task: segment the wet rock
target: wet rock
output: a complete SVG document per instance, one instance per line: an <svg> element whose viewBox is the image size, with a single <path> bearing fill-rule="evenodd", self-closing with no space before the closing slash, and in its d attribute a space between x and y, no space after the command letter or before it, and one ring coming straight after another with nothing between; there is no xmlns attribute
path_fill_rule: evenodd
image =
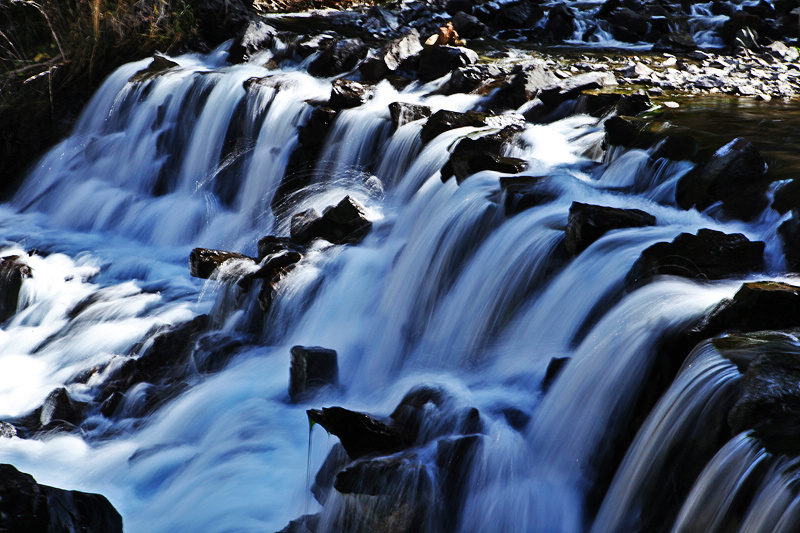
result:
<svg viewBox="0 0 800 533"><path fill-rule="evenodd" d="M23 280L31 277L32 273L31 269L20 256L13 255L0 258L0 301L0 322L4 322L16 313L18 308L19 295L21 290Z"/></svg>
<svg viewBox="0 0 800 533"><path fill-rule="evenodd" d="M420 42L420 37L419 32L415 29L413 29L401 37L386 44L375 56L369 57L363 61L358 68L365 80L378 81L390 73L396 72L406 61L420 53L423 48Z"/></svg>
<svg viewBox="0 0 800 533"><path fill-rule="evenodd" d="M459 151L453 153L448 161L442 168L441 179L445 182L454 175L458 184L473 174L483 171L494 171L506 174L517 174L527 169L527 161L518 158L502 156L486 151L473 152L469 151Z"/></svg>
<svg viewBox="0 0 800 533"><path fill-rule="evenodd" d="M189 321L179 324L153 336L142 348L141 354L135 361L135 374L129 382L129 386L135 382L144 381L155 383L166 381L184 375L186 371L183 363L187 360L196 338L209 327L209 319L207 315L200 315Z"/></svg>
<svg viewBox="0 0 800 533"><path fill-rule="evenodd" d="M302 254L305 250L304 247L296 244L288 237L280 237L272 235L268 235L260 239L257 245L258 255L257 259L260 264L267 256L282 253L288 251L294 251Z"/></svg>
<svg viewBox="0 0 800 533"><path fill-rule="evenodd" d="M544 11L537 2L530 0L516 0L504 4L495 11L491 13L491 23L499 28L527 28L531 27L539 21L544 15Z"/></svg>
<svg viewBox="0 0 800 533"><path fill-rule="evenodd" d="M61 387L53 390L48 396L38 411L38 426L37 431L49 431L57 429L62 429L71 430L83 420L86 404L81 402L74 401L67 392L65 388Z"/></svg>
<svg viewBox="0 0 800 533"><path fill-rule="evenodd" d="M456 530L468 490L469 482L469 477L474 460L481 453L485 437L480 435L470 435L438 440L436 454L436 465L440 471L440 481L441 493L444 500L445 516L445 530Z"/></svg>
<svg viewBox="0 0 800 533"><path fill-rule="evenodd" d="M157 54L153 56L153 61L146 68L139 71L129 78L129 83L135 83L145 81L157 76L170 69L179 66L177 63L161 55Z"/></svg>
<svg viewBox="0 0 800 533"><path fill-rule="evenodd" d="M312 347L294 346L291 350L291 359L289 393L291 400L296 402L309 392L324 386L338 384L338 367L336 351L316 346Z"/></svg>
<svg viewBox="0 0 800 533"><path fill-rule="evenodd" d="M423 81L431 81L441 77L460 67L472 64L477 63L478 57L476 53L470 49L458 46L434 46L425 49L420 53L419 64L417 72L418 78Z"/></svg>
<svg viewBox="0 0 800 533"><path fill-rule="evenodd" d="M492 100L492 106L496 108L516 109L535 97L545 88L549 87L558 82L558 77L543 64L534 64L514 76L509 80L502 84Z"/></svg>
<svg viewBox="0 0 800 533"><path fill-rule="evenodd" d="M567 100L574 98L580 93L587 90L598 89L608 86L617 84L615 77L611 73L605 72L589 72L587 73L575 75L545 87L539 92L538 96L546 105L555 106Z"/></svg>
<svg viewBox="0 0 800 533"><path fill-rule="evenodd" d="M547 393L547 392L565 367L569 362L571 358L567 357L556 357L551 359L548 365L541 386L542 393Z"/></svg>
<svg viewBox="0 0 800 533"><path fill-rule="evenodd" d="M696 235L682 233L669 243L663 242L657 243L644 250L626 276L626 285L630 288L641 286L656 275L670 275L711 280L743 275L764 269L764 243L760 241L751 242L743 234L728 234L708 229L700 229Z"/></svg>
<svg viewBox="0 0 800 533"><path fill-rule="evenodd" d="M320 520L320 514L315 514L313 515L304 515L297 519L290 521L288 525L277 533L315 533L318 531Z"/></svg>
<svg viewBox="0 0 800 533"><path fill-rule="evenodd" d="M676 201L681 208L686 209L694 207L702 211L716 202L722 202L722 212L729 217L750 220L759 214L767 205L766 191L770 181L767 172L767 165L758 150L746 139L739 137L719 149L705 164L695 168L679 180L676 190Z"/></svg>
<svg viewBox="0 0 800 533"><path fill-rule="evenodd" d="M356 66L359 61L365 58L368 52L368 46L358 38L340 40L330 45L314 60L309 64L308 69L309 74L320 77L329 77L352 70Z"/></svg>
<svg viewBox="0 0 800 533"><path fill-rule="evenodd" d="M688 53L697 49L697 45L691 34L681 31L672 31L660 38L654 45L654 50L661 50L682 53Z"/></svg>
<svg viewBox="0 0 800 533"><path fill-rule="evenodd" d="M784 254L788 270L796 272L800 269L800 217L795 211L791 218L783 222L779 227L777 232L782 242Z"/></svg>
<svg viewBox="0 0 800 533"><path fill-rule="evenodd" d="M459 405L450 393L439 387L423 385L413 388L406 394L390 416L392 428L398 431L406 442L422 444L443 436L451 435L480 433L483 428L479 412L475 408Z"/></svg>
<svg viewBox="0 0 800 533"><path fill-rule="evenodd" d="M505 197L504 206L504 212L507 217L512 217L527 209L547 203L555 199L558 195L546 186L547 180L547 176L514 176L512 177L500 177L500 185Z"/></svg>
<svg viewBox="0 0 800 533"><path fill-rule="evenodd" d="M265 257L260 265L258 270L247 276L248 279L272 279L281 274L286 273L292 269L303 257L303 253L293 250L281 250Z"/></svg>
<svg viewBox="0 0 800 533"><path fill-rule="evenodd" d="M702 321L694 330L697 338L708 338L727 331L752 332L766 330L784 330L800 327L800 287L781 282L766 281L744 283L732 298L725 299L708 311Z"/></svg>
<svg viewBox="0 0 800 533"><path fill-rule="evenodd" d="M389 105L390 115L394 132L400 127L410 122L430 117L432 110L427 106L402 102L394 102Z"/></svg>
<svg viewBox="0 0 800 533"><path fill-rule="evenodd" d="M338 437L350 458L356 459L371 454L383 454L392 453L408 447L410 443L404 440L400 433L379 420L367 414L352 411L339 407L321 408L320 410L312 409L307 411L309 417L312 422L319 424L329 432Z"/></svg>
<svg viewBox="0 0 800 533"><path fill-rule="evenodd" d="M336 475L339 472L352 461L345 450L341 443L335 443L331 449L316 475L312 486L311 491L315 498L320 504L324 505L329 494L333 487Z"/></svg>
<svg viewBox="0 0 800 533"><path fill-rule="evenodd" d="M728 420L734 435L743 431L752 430L754 435L761 440L767 450L773 454L795 456L800 454L800 354L787 354L765 353L755 358L744 374L741 396L729 413Z"/></svg>
<svg viewBox="0 0 800 533"><path fill-rule="evenodd" d="M226 262L231 261L244 261L255 262L252 258L240 253L200 248L194 248L190 254L190 272L192 276L204 279L210 278L215 271Z"/></svg>
<svg viewBox="0 0 800 533"><path fill-rule="evenodd" d="M420 131L420 137L423 143L426 144L442 133L454 129L468 126L477 127L484 126L486 121L486 115L474 112L463 113L446 110L440 110L432 114Z"/></svg>
<svg viewBox="0 0 800 533"><path fill-rule="evenodd" d="M305 58L309 56L313 53L321 49L325 49L336 41L336 37L335 34L327 33L321 33L310 37L303 37L294 42L292 46L294 50L301 58Z"/></svg>
<svg viewBox="0 0 800 533"><path fill-rule="evenodd" d="M230 362L240 349L245 346L245 342L240 338L227 333L219 332L200 335L195 342L191 352L191 357L197 371L203 374L215 373L221 370Z"/></svg>
<svg viewBox="0 0 800 533"><path fill-rule="evenodd" d="M453 16L460 12L471 14L473 11L474 4L472 0L448 0L445 5L445 10L449 15Z"/></svg>
<svg viewBox="0 0 800 533"><path fill-rule="evenodd" d="M292 217L291 228L291 237L293 241L302 244L306 244L317 238L322 238L334 244L355 244L361 241L370 231L372 224L366 217L366 213L364 207L350 196L347 196L335 206L328 206L321 216L314 208L297 214Z"/></svg>
<svg viewBox="0 0 800 533"><path fill-rule="evenodd" d="M608 232L617 229L651 226L656 224L655 217L643 211L635 209L623 209L586 204L578 202L573 202L570 209L568 223L566 229L566 246L569 253L577 255Z"/></svg>
<svg viewBox="0 0 800 533"><path fill-rule="evenodd" d="M574 30L575 12L565 3L559 3L552 7L549 12L547 21L544 27L545 31L552 41L558 42L572 37Z"/></svg>
<svg viewBox="0 0 800 533"><path fill-rule="evenodd" d="M452 23L454 28L460 36L466 39L473 39L481 37L485 33L487 32L487 27L476 17L463 11L453 14Z"/></svg>
<svg viewBox="0 0 800 533"><path fill-rule="evenodd" d="M67 491L36 483L31 475L19 472L14 466L3 463L0 467L0 530L11 532L40 533L59 532L110 533L122 532L122 518L104 496L76 491Z"/></svg>
<svg viewBox="0 0 800 533"><path fill-rule="evenodd" d="M611 8L608 2L609 7L600 10L598 16L605 18L608 22L610 26L610 32L615 39L625 42L635 43L645 41L650 30L650 26L649 17L644 14L625 7Z"/></svg>
<svg viewBox="0 0 800 533"><path fill-rule="evenodd" d="M426 475L424 471L425 467L414 454L400 454L389 457L366 458L355 461L338 473L335 478L334 487L337 491L343 494L361 494L373 496L395 496L402 487L415 484L420 475Z"/></svg>
<svg viewBox="0 0 800 533"><path fill-rule="evenodd" d="M376 5L372 5L367 12L367 18L363 24L363 28L372 33L380 32L384 33L389 32L393 32L399 28L399 23L398 18L395 13L380 6Z"/></svg>
<svg viewBox="0 0 800 533"><path fill-rule="evenodd" d="M246 62L257 52L271 47L277 35L277 30L262 21L251 21L245 26L228 51L228 61L234 64Z"/></svg>
<svg viewBox="0 0 800 533"><path fill-rule="evenodd" d="M329 106L334 109L340 109L357 107L365 103L371 97L371 90L369 90L363 85L357 82L345 79L338 78L333 80Z"/></svg>
<svg viewBox="0 0 800 533"><path fill-rule="evenodd" d="M469 93L477 91L481 88L487 89L499 78L505 74L504 70L493 64L477 64L459 68L453 71L449 80L436 92L448 95L458 93Z"/></svg>

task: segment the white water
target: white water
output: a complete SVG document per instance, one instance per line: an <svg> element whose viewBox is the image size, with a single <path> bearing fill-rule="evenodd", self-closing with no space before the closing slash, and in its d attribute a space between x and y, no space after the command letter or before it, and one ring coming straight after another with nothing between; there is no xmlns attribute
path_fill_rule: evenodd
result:
<svg viewBox="0 0 800 533"><path fill-rule="evenodd" d="M268 316L250 302L236 309L237 289L189 277L187 259L192 247L222 248L252 254L261 235L288 233L288 220L274 220L269 207L298 131L312 109L306 100L326 98L331 85L295 69L278 73L254 66L224 66L217 55L176 57L180 66L142 83L127 82L147 61L124 66L108 80L88 106L74 134L45 156L11 204L0 209L0 237L8 243L2 256L39 250L26 259L34 274L24 283L19 313L3 326L0 342L0 420L35 410L53 387L65 385L75 398L88 401L105 374L97 373L85 384L71 382L77 373L137 356L133 347L157 327L181 323L200 313L213 313L218 327L247 343L222 372L208 376L188 371L188 390L145 419L93 415L77 434L0 441L0 459L34 475L40 483L105 494L123 515L126 531L268 531L281 529L291 518L320 509L307 492L307 471L315 472L334 440L314 432L309 462L307 408L333 404L386 415L413 385L434 383L451 392L457 404L480 409L488 441L472 472L460 527L464 531L582 531L590 524L583 500L609 456L610 441L625 427L644 378L656 362L658 341L737 289L739 282L700 285L684 280L659 280L628 295L623 278L644 247L705 226L765 239L775 222L724 225L696 212L682 212L666 203L663 188L687 170L685 165L645 164L640 150L623 154L594 175L585 156L601 139L599 122L585 115L527 128L513 154L527 159L534 174L543 175L557 199L508 219L503 213L498 173L482 172L461 183L441 182L439 170L453 141L474 129L450 131L421 148L412 123L390 137L387 106L392 101L422 101L436 108L469 109L478 98L424 98L422 88L399 93L384 83L373 102L341 114L329 138L315 184L292 200L295 211L332 205L348 193L364 204L375 226L360 246L315 246L285 280ZM658 218L658 227L610 232L575 259L564 256L563 233L572 200L648 210ZM337 349L342 388L300 405L288 402L289 347L300 343ZM551 357L572 357L549 393L543 397L539 387ZM510 406L532 418L526 429L512 429L501 411ZM245 79L281 75L280 89L264 86L244 91ZM225 142L231 128L241 128L250 142L231 153ZM385 192L363 185L367 170L383 182ZM97 299L72 319L69 311L92 294ZM247 110L246 125L230 123L241 104ZM613 190L628 185L628 196Z"/></svg>

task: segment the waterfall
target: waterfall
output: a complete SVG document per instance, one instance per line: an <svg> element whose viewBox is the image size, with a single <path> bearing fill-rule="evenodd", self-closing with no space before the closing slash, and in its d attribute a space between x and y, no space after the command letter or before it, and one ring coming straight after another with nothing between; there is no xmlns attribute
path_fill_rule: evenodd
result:
<svg viewBox="0 0 800 533"><path fill-rule="evenodd" d="M309 76L300 65L267 67L225 64L219 51L208 56L180 55L165 71L148 72L149 60L125 65L111 75L88 104L73 133L43 157L10 203L0 207L0 256L18 255L33 273L22 285L17 312L0 329L0 420L18 418L38 408L53 389L64 386L75 401L91 403L116 371L144 357L158 336L207 313L213 330L193 339L171 383L135 383L111 417L95 405L73 432L0 440L0 459L34 475L40 483L105 494L123 515L126 531L274 531L303 514L320 512L331 530L346 522L350 499L322 508L309 494L306 471L314 475L337 440L314 431L309 439L306 409L334 405L387 416L411 388L433 386L448 398L446 414L422 431L432 443L454 424L448 416L473 407L480 413L482 448L465 476L462 498L447 527L460 531L627 531L635 529L669 477L682 441L723 415L738 377L732 365L706 346L665 364L662 342L686 329L717 301L734 294L742 280L708 283L672 278L658 279L636 291L626 286L625 275L646 247L704 227L766 240L775 251L774 221L724 222L673 206L671 191L692 164L652 159L646 150L619 150L601 157L602 121L584 114L523 128L507 155L522 158L549 194L537 206L507 215L501 172L481 171L460 182L442 180L441 170L459 138L492 130L488 127L457 127L422 145L419 120L393 130L387 104L398 101L457 111L479 108L485 97L432 95L435 84L398 90L383 81L367 104L339 112L321 147L311 182L274 213L271 206L315 103L328 99L332 81ZM714 441L691 457L697 468L686 501L668 502L675 530L723 531L739 487L757 473L756 495L740 530L783 530L800 511L792 484L779 476L779 463L742 434L725 443ZM194 247L229 250L255 256L260 237L291 233L291 215L312 208L321 212L347 195L359 201L373 225L359 245L311 244L296 267L279 280L272 305L266 313L257 304L258 288L190 277L187 258ZM572 201L648 211L657 218L657 226L610 231L577 256L568 254L564 237ZM295 404L287 393L291 346L319 345L338 351L339 384ZM413 459L420 462L419 493L437 491L435 444L422 444ZM552 359L569 358L546 394L543 387ZM673 374L658 376L664 390L646 391L648 380L666 366ZM225 359L209 371L204 362L225 350ZM442 526L435 516L424 526L433 531Z"/></svg>

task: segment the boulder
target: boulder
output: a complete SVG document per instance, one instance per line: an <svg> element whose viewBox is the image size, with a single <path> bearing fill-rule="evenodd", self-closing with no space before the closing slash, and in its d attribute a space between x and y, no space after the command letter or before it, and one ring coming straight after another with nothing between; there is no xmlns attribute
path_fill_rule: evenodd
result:
<svg viewBox="0 0 800 533"><path fill-rule="evenodd" d="M544 11L537 1L531 0L516 0L502 4L497 11L493 13L491 24L501 29L512 28L529 28L534 26L544 15Z"/></svg>
<svg viewBox="0 0 800 533"><path fill-rule="evenodd" d="M460 67L472 64L477 63L478 57L476 53L470 49L458 46L434 46L424 49L420 54L419 65L417 71L418 78L423 81L431 81L441 77Z"/></svg>
<svg viewBox="0 0 800 533"><path fill-rule="evenodd" d="M292 43L292 47L297 54L302 58L306 58L316 51L326 48L335 42L336 38L335 34L327 33L321 33L313 36L304 36Z"/></svg>
<svg viewBox="0 0 800 533"><path fill-rule="evenodd" d="M291 348L291 359L289 393L291 400L296 402L309 392L324 386L338 384L338 373L337 352L333 350L315 346L311 347L295 346Z"/></svg>
<svg viewBox="0 0 800 533"><path fill-rule="evenodd" d="M481 37L485 33L487 32L487 27L476 17L463 11L453 14L452 24L457 33L462 37L466 39L473 39Z"/></svg>
<svg viewBox="0 0 800 533"><path fill-rule="evenodd" d="M38 412L39 430L46 431L50 431L56 429L66 429L71 430L81 422L84 417L85 403L74 401L67 392L65 388L61 387L52 391L45 400Z"/></svg>
<svg viewBox="0 0 800 533"><path fill-rule="evenodd" d="M505 74L505 71L496 65L492 64L477 64L458 68L451 73L451 77L435 92L448 95L458 93L470 93L476 91L481 88L487 90L497 83L496 80Z"/></svg>
<svg viewBox="0 0 800 533"><path fill-rule="evenodd" d="M480 127L486 125L486 115L475 112L468 112L464 113L446 110L439 110L430 116L420 131L420 137L423 143L426 144L442 133L453 129L470 126L475 127Z"/></svg>
<svg viewBox="0 0 800 533"><path fill-rule="evenodd" d="M355 244L361 241L370 231L372 224L366 217L366 213L364 207L350 196L347 196L335 206L328 206L321 216L313 208L294 215L291 222L291 237L293 241L302 244L306 244L317 238L322 238L334 244Z"/></svg>
<svg viewBox="0 0 800 533"><path fill-rule="evenodd" d="M755 358L744 374L742 385L742 392L737 402L729 413L728 419L733 435L751 429L754 436L761 440L767 451L777 455L800 456L800 354L764 353Z"/></svg>
<svg viewBox="0 0 800 533"><path fill-rule="evenodd" d="M456 531L461 513L468 491L470 474L474 460L481 454L484 443L485 437L481 435L468 435L439 440L437 444L435 462L440 472L439 486L446 511L444 515L444 531Z"/></svg>
<svg viewBox="0 0 800 533"><path fill-rule="evenodd" d="M319 77L330 77L345 72L347 72L355 68L359 61L365 58L368 52L368 46L359 39L356 38L352 39L345 39L332 43L321 52L320 55L309 64L308 69L309 74Z"/></svg>
<svg viewBox="0 0 800 533"><path fill-rule="evenodd" d="M650 30L650 18L644 14L625 7L611 10L607 9L605 10L601 9L599 15L605 18L609 24L609 31L615 39L625 42L634 43L645 41Z"/></svg>
<svg viewBox="0 0 800 533"><path fill-rule="evenodd" d="M374 496L396 496L404 486L414 487L420 475L430 476L430 474L415 454L399 454L388 457L364 458L352 463L338 473L335 478L334 487L340 494L360 494Z"/></svg>
<svg viewBox="0 0 800 533"><path fill-rule="evenodd" d="M547 203L555 199L558 195L547 187L548 180L547 176L515 176L511 177L501 177L500 180L501 189L504 194L504 212L507 217L511 217L516 215L527 209Z"/></svg>
<svg viewBox="0 0 800 533"><path fill-rule="evenodd" d="M267 256L288 251L293 251L302 253L306 250L301 246L291 241L290 237L280 237L269 235L260 239L257 245L258 255L257 259L260 264Z"/></svg>
<svg viewBox="0 0 800 533"><path fill-rule="evenodd" d="M454 175L458 184L471 175L483 171L494 171L507 174L517 174L527 169L527 162L523 159L498 155L487 151L458 151L453 153L447 163L442 167L441 178L444 183Z"/></svg>
<svg viewBox="0 0 800 533"><path fill-rule="evenodd" d="M764 269L764 251L765 243L760 241L749 241L743 234L728 234L708 229L700 229L696 235L681 233L670 243L660 242L653 245L643 251L626 276L626 285L630 288L641 286L656 275L671 275L712 280L747 274Z"/></svg>
<svg viewBox="0 0 800 533"><path fill-rule="evenodd" d="M242 30L229 49L228 54L228 61L233 64L242 63L249 60L252 55L257 52L271 47L277 35L277 30L262 21L250 21Z"/></svg>
<svg viewBox="0 0 800 533"><path fill-rule="evenodd" d="M549 12L547 21L544 28L548 36L552 41L557 42L571 38L574 33L575 12L565 3L559 3L552 7Z"/></svg>
<svg viewBox="0 0 800 533"><path fill-rule="evenodd" d="M23 280L32 276L32 270L20 256L13 255L0 258L0 322L4 322L17 312L19 297Z"/></svg>
<svg viewBox="0 0 800 533"><path fill-rule="evenodd" d="M330 433L338 437L343 447L351 458L356 459L372 454L389 454L406 448L410 445L397 430L393 429L383 422L367 414L348 410L340 407L329 407L331 408L313 409L307 410L308 416L311 422L319 424Z"/></svg>
<svg viewBox="0 0 800 533"><path fill-rule="evenodd" d="M320 514L315 514L313 515L304 515L297 519L290 521L289 524L277 533L316 533L318 530L320 522Z"/></svg>
<svg viewBox="0 0 800 533"><path fill-rule="evenodd" d="M372 90L369 90L363 85L357 82L340 78L333 80L329 104L330 108L338 110L346 108L350 108L357 107L365 103L371 95Z"/></svg>
<svg viewBox="0 0 800 533"><path fill-rule="evenodd" d="M358 68L365 80L377 81L384 78L387 74L395 72L409 59L419 54L423 48L420 42L420 37L419 32L415 29L413 29L403 36L388 43L375 55L364 60Z"/></svg>
<svg viewBox="0 0 800 533"><path fill-rule="evenodd" d="M121 516L103 495L74 491L68 491L36 483L33 477L18 470L10 464L0 464L0 531L34 533L67 532L103 533L119 533L123 532Z"/></svg>
<svg viewBox="0 0 800 533"><path fill-rule="evenodd" d="M411 389L403 398L390 416L391 421L391 427L400 433L404 441L417 444L424 444L441 436L471 434L480 433L483 428L478 409L458 405L452 395L443 388L425 385L421 385Z"/></svg>
<svg viewBox="0 0 800 533"><path fill-rule="evenodd" d="M218 372L224 368L228 363L246 344L241 337L229 333L221 332L214 332L197 336L197 339L194 343L191 352L191 359L197 371L203 374L208 374Z"/></svg>
<svg viewBox="0 0 800 533"><path fill-rule="evenodd" d="M654 46L654 50L659 50L668 51L676 53L688 53L697 49L697 45L690 33L683 31L671 31L658 39Z"/></svg>
<svg viewBox="0 0 800 533"><path fill-rule="evenodd" d="M410 122L430 117L432 110L427 106L402 102L394 102L389 104L389 108L392 124L393 131L395 131L400 127Z"/></svg>
<svg viewBox="0 0 800 533"><path fill-rule="evenodd" d="M609 231L625 228L652 226L656 224L655 217L643 211L635 209L623 209L573 202L570 209L568 223L566 229L566 246L569 253L577 255Z"/></svg>
<svg viewBox="0 0 800 533"><path fill-rule="evenodd" d="M717 202L721 202L723 213L727 216L748 221L758 215L767 205L766 191L770 182L765 161L758 150L746 139L739 137L717 150L706 163L695 168L680 179L676 188L676 201L681 208L686 209L694 207L702 211Z"/></svg>
<svg viewBox="0 0 800 533"><path fill-rule="evenodd" d="M146 81L163 73L172 68L180 66L179 64L161 55L157 54L153 56L153 60L146 68L139 71L129 78L129 83L136 83Z"/></svg>
<svg viewBox="0 0 800 533"><path fill-rule="evenodd" d="M240 253L200 248L194 248L190 254L190 274L195 277L206 279L210 278L215 271L226 262L231 261L242 261L255 263L254 259Z"/></svg>
<svg viewBox="0 0 800 533"><path fill-rule="evenodd" d="M492 99L492 106L496 108L516 109L537 96L545 88L551 87L558 82L558 77L543 64L537 63L516 74L509 80L503 83Z"/></svg>
<svg viewBox="0 0 800 533"><path fill-rule="evenodd" d="M800 268L800 217L797 212L793 212L792 217L780 224L777 232L781 240L787 267L790 271L797 272Z"/></svg>
<svg viewBox="0 0 800 533"><path fill-rule="evenodd" d="M580 74L561 80L541 89L538 96L546 105L552 106L556 106L565 101L574 98L584 90L600 89L607 86L616 85L617 83L613 74L606 72L587 72L589 73Z"/></svg>

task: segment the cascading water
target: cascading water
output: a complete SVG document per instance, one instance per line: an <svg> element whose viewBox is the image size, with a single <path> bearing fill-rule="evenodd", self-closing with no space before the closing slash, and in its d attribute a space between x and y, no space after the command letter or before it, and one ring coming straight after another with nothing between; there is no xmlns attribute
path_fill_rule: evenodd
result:
<svg viewBox="0 0 800 533"><path fill-rule="evenodd" d="M645 247L706 226L762 239L775 220L726 224L670 206L665 193L690 165L649 161L647 153L635 149L603 163L588 159L603 138L600 120L583 114L548 125L528 125L508 154L526 159L552 195L550 201L509 218L503 211L498 172L484 171L461 182L442 182L440 172L456 139L484 128L454 129L421 146L417 121L392 132L387 105L397 100L462 111L478 106L481 97L424 96L432 87L413 86L400 92L383 82L370 103L341 113L324 145L312 184L289 199L290 212L329 206L349 194L364 205L374 228L358 246L315 245L284 279L266 315L254 303L255 295L214 280L190 278L185 258L196 245L254 254L260 236L289 233L289 220L271 215L270 206L313 100L326 99L331 85L291 65L278 72L255 66L226 66L219 51L207 57L182 56L166 71L146 73L147 60L122 67L107 80L85 111L74 133L43 158L12 202L0 209L3 256L20 255L33 272L23 283L18 313L5 324L0 339L0 419L23 416L39 406L51 390L64 385L76 400L89 402L112 370L143 354L155 333L207 312L219 337L239 343L230 361L218 372L204 372L199 358L190 360L173 395L148 408L153 388L144 382L132 388L115 417L94 410L76 432L0 440L0 459L33 474L42 483L105 494L123 515L127 531L265 531L281 529L291 518L320 509L308 494L306 471L318 468L334 441L314 432L309 453L306 408L334 404L388 414L409 389L422 383L446 390L453 412L470 405L479 408L485 442L466 478L462 506L448 527L463 531L587 531L597 510L586 504L615 460L617 442L624 443L647 377L659 363L658 342L700 316L707 307L734 292L739 283L702 284L663 279L628 294L624 276ZM638 512L633 486L653 491L640 464L663 459L659 450L711 416L693 411L700 402L725 400L731 366L701 353L688 363L640 430L599 511L595 531L624 530ZM656 215L658 226L609 232L574 259L565 252L563 234L572 200L645 210ZM290 346L321 345L338 351L340 388L325 390L310 403L289 403L287 388ZM708 499L706 484L723 477L727 487L745 477L763 455L739 435L713 459L692 490ZM541 388L551 359L571 358L547 394ZM334 528L347 523L345 504L326 509L321 523ZM697 512L688 501L674 527L680 532ZM795 495L785 492L785 516L798 514ZM430 448L422 449L419 460L433 472ZM444 433L435 424L423 432L428 438ZM434 476L419 485L430 491L438 482ZM756 508L747 520L767 522ZM776 490L764 480L763 495ZM432 517L427 528L444 527Z"/></svg>

